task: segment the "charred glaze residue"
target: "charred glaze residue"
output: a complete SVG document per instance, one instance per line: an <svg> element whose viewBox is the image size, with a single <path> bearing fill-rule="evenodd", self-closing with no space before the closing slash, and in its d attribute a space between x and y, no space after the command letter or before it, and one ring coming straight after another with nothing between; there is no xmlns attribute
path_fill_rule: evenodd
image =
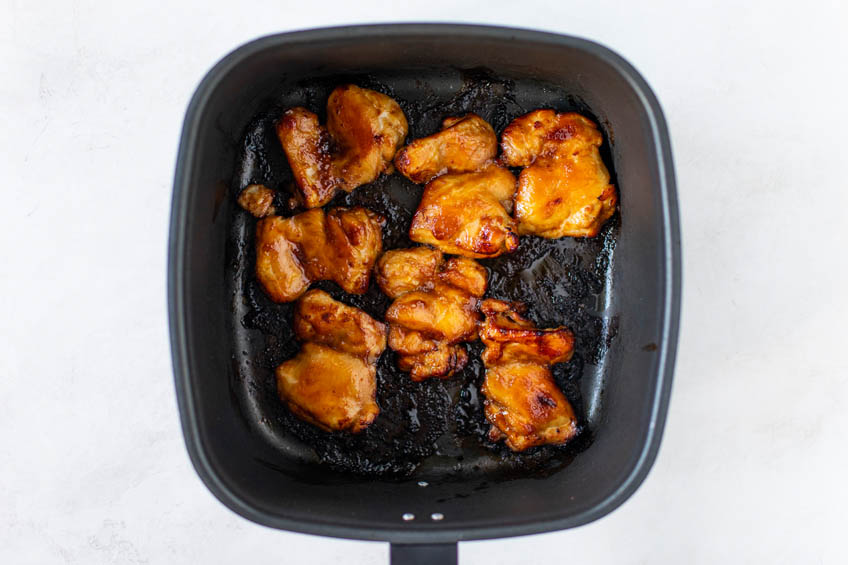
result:
<svg viewBox="0 0 848 565"><path fill-rule="evenodd" d="M620 218L617 213L596 238L550 240L524 235L516 252L480 261L490 271L488 297L528 303L528 317L540 327L569 326L576 338L573 360L553 367L554 376L580 419L581 434L566 447L542 446L515 454L502 444L488 441L480 388L484 374L481 342L469 344L469 366L450 379L414 383L397 368L394 353L389 350L379 359L377 401L382 411L373 424L360 434L326 433L294 417L277 398L274 368L297 353L299 346L292 332L293 305L272 303L255 279L253 244L255 220L236 206L234 196L230 207L232 227L228 268L232 276L233 330L238 346L233 357L239 373L232 387L248 422L309 464L345 474L402 478L413 475L436 482L477 475L489 482L521 476L541 477L560 469L591 443L592 431L582 415L587 413L581 395L581 380L597 371L617 330L617 320L606 311L610 270ZM324 119L326 100L332 88L347 81L383 92L397 99L410 121L410 140L437 132L444 117L474 112L490 122L498 134L516 117L541 106L587 113L585 107L554 88L503 80L482 69L459 72L445 80L372 75L320 78L286 86L246 128L232 194L250 183L261 183L276 190L275 207L285 215L299 212L290 208L292 177L273 125L287 107L303 105ZM384 249L409 247L408 229L423 188L394 173L349 193L339 193L329 205L362 205L383 215L387 221L383 231ZM365 295L348 295L328 281L315 284L343 302L360 308L380 320L391 302L372 281ZM615 181L614 164L606 147L602 153Z"/></svg>

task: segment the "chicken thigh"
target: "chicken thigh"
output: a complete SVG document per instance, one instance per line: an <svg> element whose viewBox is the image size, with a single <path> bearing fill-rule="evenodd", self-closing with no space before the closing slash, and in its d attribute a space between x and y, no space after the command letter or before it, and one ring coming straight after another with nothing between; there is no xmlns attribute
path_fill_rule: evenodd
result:
<svg viewBox="0 0 848 565"><path fill-rule="evenodd" d="M313 209L288 218L274 216L262 219L257 223L256 272L258 280L274 302L289 302L298 298L313 281L332 280L348 293L359 294L366 292L373 266L382 249L382 216L362 207L346 208L330 208L326 213L323 209Z"/></svg>
<svg viewBox="0 0 848 565"><path fill-rule="evenodd" d="M392 160L407 135L408 125L405 115L396 101L384 94L352 85L336 87L329 97L327 105L327 129L336 146L333 162L334 170L340 188L349 192L364 184L372 182L383 172L392 173Z"/></svg>
<svg viewBox="0 0 848 565"><path fill-rule="evenodd" d="M409 230L410 238L415 242L433 245L444 252L475 258L495 257L505 252L510 252L518 247L518 238L515 223L508 213L512 210L512 200L515 193L515 178L508 169L490 163L478 172L442 175L427 184Z"/></svg>
<svg viewBox="0 0 848 565"><path fill-rule="evenodd" d="M399 151L395 158L395 165L399 172L417 184L423 184L442 174L472 172L481 168L495 157L497 152L497 137L490 124L475 114L468 114L461 117L446 118L442 124L442 130L432 135L415 140Z"/></svg>
<svg viewBox="0 0 848 565"><path fill-rule="evenodd" d="M330 201L338 190L338 184L332 165L331 145L329 133L320 123L317 115L302 107L295 107L286 111L276 126L276 131L292 171L297 189L295 199L299 204L307 208L320 207Z"/></svg>
<svg viewBox="0 0 848 565"><path fill-rule="evenodd" d="M520 172L514 204L514 215L520 235L529 234L550 238L569 236L594 237L614 212L617 201L616 188L609 183L610 175L602 160L598 149L603 141L602 135L592 121L576 113L557 113L552 110L537 110L513 120L502 133L502 164L512 167L526 167Z"/></svg>

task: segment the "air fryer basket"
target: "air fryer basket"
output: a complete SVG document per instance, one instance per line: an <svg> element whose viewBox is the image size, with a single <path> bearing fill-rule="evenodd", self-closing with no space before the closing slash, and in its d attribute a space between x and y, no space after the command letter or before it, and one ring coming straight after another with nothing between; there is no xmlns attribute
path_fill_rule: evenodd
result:
<svg viewBox="0 0 848 565"><path fill-rule="evenodd" d="M635 70L618 56L597 44L574 38L515 29L444 25L390 25L335 28L270 36L237 49L212 69L198 89L187 112L175 181L169 260L169 296L172 344L179 405L188 449L198 473L217 497L236 512L265 525L317 534L390 541L399 544L432 544L539 532L579 525L600 517L622 503L644 478L657 452L669 396L679 313L680 257L675 188L667 130L656 98ZM269 303L252 278L252 221L233 204L239 188L252 181L285 188L287 167L268 127L283 106L298 104L320 111L331 87L350 81L395 95L411 119L411 138L429 134L443 116L474 111L491 121L499 132L511 118L539 107L578 110L596 119L605 135L605 158L621 194L621 211L595 240L565 239L555 243L525 237L515 255L484 262L493 272L489 296L527 301L541 325L569 324L578 336L576 360L560 368L557 378L578 410L584 430L579 440L566 449L542 448L521 456L482 441L482 418L476 391L483 371L477 361L453 380L410 385L386 353L381 362L383 425L355 440L315 432L289 416L273 395L272 367L297 351L288 327L290 308ZM339 204L363 204L389 216L385 248L408 246L404 231L421 189L395 174L337 199ZM388 304L375 288L358 298L325 285L335 296L379 316ZM395 550L397 560L411 557Z"/></svg>

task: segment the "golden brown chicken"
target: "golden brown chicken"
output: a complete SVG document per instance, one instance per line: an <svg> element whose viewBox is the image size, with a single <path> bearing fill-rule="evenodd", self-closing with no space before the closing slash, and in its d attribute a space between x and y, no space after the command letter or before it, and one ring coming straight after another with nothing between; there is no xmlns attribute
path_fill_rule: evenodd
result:
<svg viewBox="0 0 848 565"><path fill-rule="evenodd" d="M436 279L438 270L444 261L442 252L427 246L421 246L416 248L388 250L380 257L375 270L376 281L383 293L392 298L396 298L407 292L432 289Z"/></svg>
<svg viewBox="0 0 848 565"><path fill-rule="evenodd" d="M524 305L487 298L480 307L486 318L480 329L480 337L486 347L482 357L487 372L481 390L485 397L484 412L491 425L489 437L493 442L504 438L507 446L514 451L522 451L533 446L564 443L577 434L576 419L572 408L562 392L557 386L549 368L552 364L567 361L572 356L574 337L567 328L537 329L533 323L522 316Z"/></svg>
<svg viewBox="0 0 848 565"><path fill-rule="evenodd" d="M526 167L520 172L515 200L515 216L520 234L531 234L549 238L568 236L597 236L602 224L614 214L617 201L616 188L609 183L610 175L602 160L598 149L603 141L602 135L592 121L576 113L557 113L552 110L537 110L513 120L502 133L502 163L511 167Z"/></svg>
<svg viewBox="0 0 848 565"><path fill-rule="evenodd" d="M370 363L375 363L386 347L387 331L385 324L376 321L363 311L335 300L327 293L316 288L307 292L297 303L294 318L294 333L300 341L317 343L364 359Z"/></svg>
<svg viewBox="0 0 848 565"><path fill-rule="evenodd" d="M262 218L275 213L275 209L273 203L274 191L266 186L259 184L251 184L243 189L238 198L239 205L255 217Z"/></svg>
<svg viewBox="0 0 848 565"><path fill-rule="evenodd" d="M455 174L444 174L427 184L409 230L410 238L415 242L433 245L444 252L475 258L495 257L505 252L511 252L518 247L518 238L514 221L509 214L512 209L512 200L515 193L515 178L508 169L490 163L478 172Z"/></svg>
<svg viewBox="0 0 848 565"><path fill-rule="evenodd" d="M376 362L386 346L386 327L360 310L337 301L324 291L310 290L297 303L294 319L295 336L304 344L297 356L279 366L276 371L278 393L293 413L302 419L327 431L349 431L356 434L366 428L380 414L376 399Z"/></svg>
<svg viewBox="0 0 848 565"><path fill-rule="evenodd" d="M333 162L335 174L339 180L340 188L349 192L361 185L374 181L382 172L392 172L392 160L406 137L408 130L408 123L402 110L395 100L384 94L352 85L336 87L329 97L327 105L327 129L337 147Z"/></svg>
<svg viewBox="0 0 848 565"><path fill-rule="evenodd" d="M464 116L446 118L443 122L441 131L432 135L415 140L398 152L395 158L395 166L405 176L417 184L424 184L438 176L448 173L457 173L472 172L481 168L495 157L497 152L497 138L493 129L485 120L474 114L468 114Z"/></svg>
<svg viewBox="0 0 848 565"><path fill-rule="evenodd" d="M399 368L410 373L412 380L417 381L432 377L447 378L463 368L468 360L467 351L459 343L476 340L479 320L478 306L479 298L486 292L487 274L485 268L468 258L458 257L445 261L440 251L426 247L388 251L379 260L376 269L378 284L385 294L395 299L384 317L390 325L388 342L390 348L397 352Z"/></svg>
<svg viewBox="0 0 848 565"><path fill-rule="evenodd" d="M323 209L313 209L288 218L274 216L262 219L257 223L256 260L256 276L274 302L289 302L298 298L313 281L332 280L348 293L359 294L366 292L373 266L382 249L382 216L362 207L346 208L330 208L326 213Z"/></svg>
<svg viewBox="0 0 848 565"><path fill-rule="evenodd" d="M307 208L319 207L330 201L338 190L338 183L333 170L329 135L325 127L321 126L317 115L302 107L296 107L286 111L276 126L277 135L286 154L298 190L295 197L299 204Z"/></svg>
<svg viewBox="0 0 848 565"><path fill-rule="evenodd" d="M339 189L350 192L359 186L373 181L383 172L391 172L393 157L407 135L409 125L398 103L385 94L351 85L337 87L330 95L327 104L327 126L322 126L315 114L302 107L296 107L286 111L277 125L277 134L291 167L298 190L296 197L299 203L308 208L320 207L330 201Z"/></svg>

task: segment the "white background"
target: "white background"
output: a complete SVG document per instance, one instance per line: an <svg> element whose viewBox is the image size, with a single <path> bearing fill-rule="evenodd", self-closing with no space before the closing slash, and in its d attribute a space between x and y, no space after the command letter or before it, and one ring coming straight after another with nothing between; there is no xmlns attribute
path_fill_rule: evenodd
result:
<svg viewBox="0 0 848 565"><path fill-rule="evenodd" d="M487 2L476 5L430 0L418 8L397 8L401 2L165 2L5 1L0 2L0 459L0 563L193 563L385 564L388 545L327 539L265 529L239 518L217 502L197 478L184 449L175 402L167 334L165 283L167 231L172 177L182 117L194 88L211 65L237 45L266 33L334 24L383 21L464 21L532 27L587 37L607 44L634 64L656 90L669 122L677 170L684 253L683 312L678 362L665 436L655 467L639 491L614 514L576 530L522 538L460 544L461 563L487 565L550 561L589 564L670 563L848 563L846 542L848 397L846 251L848 10L838 2L770 2L688 6L683 2Z"/></svg>

